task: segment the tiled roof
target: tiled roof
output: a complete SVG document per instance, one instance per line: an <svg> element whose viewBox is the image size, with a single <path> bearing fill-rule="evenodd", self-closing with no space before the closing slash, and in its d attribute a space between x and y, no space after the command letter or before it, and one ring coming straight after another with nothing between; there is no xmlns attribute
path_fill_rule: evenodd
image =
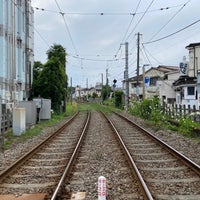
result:
<svg viewBox="0 0 200 200"><path fill-rule="evenodd" d="M194 46L200 46L200 43L190 43L189 45L184 48L196 47Z"/></svg>

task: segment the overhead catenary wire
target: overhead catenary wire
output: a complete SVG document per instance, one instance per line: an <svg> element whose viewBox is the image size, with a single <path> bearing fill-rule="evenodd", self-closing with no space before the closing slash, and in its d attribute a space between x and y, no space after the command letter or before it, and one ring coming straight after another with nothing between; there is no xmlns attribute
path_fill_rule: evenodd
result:
<svg viewBox="0 0 200 200"><path fill-rule="evenodd" d="M148 44L160 41L167 38L172 36L180 32L181 32L186 29L200 22L200 18L199 20L197 20L194 22L188 25L183 28L179 29L179 30L174 32L170 34L155 40L147 42L142 43L144 44Z"/></svg>
<svg viewBox="0 0 200 200"><path fill-rule="evenodd" d="M136 28L142 20L146 14L149 9L152 5L155 0L152 0L150 4L148 6L143 14L134 27L128 36L127 35L126 41L128 41L128 40L135 30Z"/></svg>
<svg viewBox="0 0 200 200"><path fill-rule="evenodd" d="M155 33L151 38L150 41L159 33L162 31L160 30L162 30L176 17L183 9L191 0L189 0L184 4L183 5L169 20Z"/></svg>
<svg viewBox="0 0 200 200"><path fill-rule="evenodd" d="M75 54L78 55L77 50L75 46L74 42L71 35L68 25L65 19L65 15L64 17L65 13L63 13L57 1L58 0L55 0L57 6L60 12L59 12L61 15L63 19L65 26L66 29L72 44Z"/></svg>
<svg viewBox="0 0 200 200"><path fill-rule="evenodd" d="M83 15L87 16L94 15L100 16L111 15L116 15L120 16L120 15L124 16L122 15L127 15L131 16L144 14L145 12L146 11L140 12L123 12L125 13L119 12L84 12L86 13L82 12L63 12L63 11L61 12L65 15ZM182 6L184 4L180 4L178 5L172 6L161 8L153 9L148 11L147 13L156 12L160 11L167 10L178 7ZM59 12L54 10L44 9L46 8L32 7L36 10L44 11L48 12L57 13L55 14L60 14L60 10Z"/></svg>

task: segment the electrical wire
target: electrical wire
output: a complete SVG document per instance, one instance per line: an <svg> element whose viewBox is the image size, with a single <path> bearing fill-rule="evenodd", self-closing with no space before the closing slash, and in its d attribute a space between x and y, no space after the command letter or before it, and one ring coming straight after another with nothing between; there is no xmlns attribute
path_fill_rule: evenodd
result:
<svg viewBox="0 0 200 200"><path fill-rule="evenodd" d="M135 16L135 14L132 16L132 17L130 22L125 33L121 43L120 42L120 46L117 51L115 55L116 58L121 48L121 44L125 41L126 35L127 35L131 25ZM136 13L141 2L141 0L139 0L138 4L137 4L135 12Z"/></svg>
<svg viewBox="0 0 200 200"><path fill-rule="evenodd" d="M68 54L68 56L70 56L74 58L83 60L94 61L98 61L99 63L99 61L103 62L107 61L108 62L118 61L120 59L109 59L111 60L107 59L93 59L89 58L81 57L78 55Z"/></svg>
<svg viewBox="0 0 200 200"><path fill-rule="evenodd" d="M153 66L147 54L146 53L146 52L143 47L144 52L143 50L142 52L142 49L140 49L142 53L147 60L151 67L152 66Z"/></svg>
<svg viewBox="0 0 200 200"><path fill-rule="evenodd" d="M40 37L49 48L50 46L46 39L40 34L38 30L34 27L34 29Z"/></svg>
<svg viewBox="0 0 200 200"><path fill-rule="evenodd" d="M124 36L121 43L123 43L124 39L125 41L126 35L127 35L131 25L133 22L135 15L135 13L132 17L132 18L129 24ZM142 0L139 0L139 1L136 7L135 12L136 14L137 12L137 11Z"/></svg>
<svg viewBox="0 0 200 200"><path fill-rule="evenodd" d="M197 20L194 22L188 25L181 29L179 29L179 30L168 35L158 39L151 41L142 43L144 44L148 44L160 41L167 38L172 36L180 32L181 32L186 29L200 22L200 18L199 20Z"/></svg>
<svg viewBox="0 0 200 200"><path fill-rule="evenodd" d="M66 29L72 44L75 54L78 55L75 45L70 32L68 25L65 19L65 13L63 13L57 1L58 0L55 0L57 6L60 12L59 12L61 15L63 19L65 26Z"/></svg>
<svg viewBox="0 0 200 200"><path fill-rule="evenodd" d="M147 54L148 53L158 64L162 64L162 62L158 61L145 47L143 43L142 45L143 49L145 53L146 56Z"/></svg>
<svg viewBox="0 0 200 200"><path fill-rule="evenodd" d="M178 14L178 13L182 12L180 11L184 9L183 8L192 0L189 0L184 4L183 5L171 18L167 21L168 22L164 24L151 38L150 41L159 33L161 32L162 29L163 31L164 27L166 27Z"/></svg>
<svg viewBox="0 0 200 200"><path fill-rule="evenodd" d="M125 15L129 15L133 16L143 14L145 13L145 11L143 12L138 12L130 13L126 12L128 13L112 12L113 13L109 12L90 12L86 13L76 12L61 12L65 15L83 15L87 16L96 15L102 16L107 15L119 15L117 16L123 15L121 16ZM167 10L178 7L182 6L184 4L179 4L181 5L177 5L169 7L161 8L150 10L146 13L148 13L160 11ZM42 11L50 12L58 14L60 14L60 12L52 10L50 10L42 8L37 7L33 7L34 9Z"/></svg>
<svg viewBox="0 0 200 200"><path fill-rule="evenodd" d="M132 30L126 39L126 41L127 41L135 30L136 28L142 20L151 6L155 0L152 0L151 3L150 3L141 17Z"/></svg>

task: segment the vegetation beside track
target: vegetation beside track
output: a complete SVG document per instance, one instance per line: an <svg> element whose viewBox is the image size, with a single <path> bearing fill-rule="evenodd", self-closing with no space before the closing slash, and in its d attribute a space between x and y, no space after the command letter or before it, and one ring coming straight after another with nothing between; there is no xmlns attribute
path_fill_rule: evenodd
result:
<svg viewBox="0 0 200 200"><path fill-rule="evenodd" d="M12 131L11 129L4 133L3 138L3 143L1 147L0 148L3 150L9 149L12 145L23 142L28 139L33 137L39 135L44 128L52 126L56 124L61 120L67 117L73 115L77 110L78 112L78 107L76 103L72 103L74 104L67 104L67 108L65 113L59 114L52 113L52 117L51 120L45 121L40 121L40 123L36 124L30 128L25 131L21 136L14 136Z"/></svg>
<svg viewBox="0 0 200 200"><path fill-rule="evenodd" d="M175 131L186 136L190 138L194 138L200 142L200 125L198 122L194 122L190 117L191 116L187 115L183 117L177 117L171 118L163 113L163 110L160 102L158 98L155 98L151 99L146 99L143 101L133 101L129 109L129 113L140 118L144 120L147 125L149 125L154 128L155 131L161 129L165 129Z"/></svg>
<svg viewBox="0 0 200 200"><path fill-rule="evenodd" d="M174 124L170 122L171 119L167 116L163 114L162 108L158 99L154 98L155 99L146 99L143 101L137 101L131 102L128 113L144 120L144 123L148 126L150 126L156 131L161 129L172 130L191 138L194 138L200 142L200 135L195 133L194 130L200 130L200 124L195 122L191 120L189 116L180 118L175 118L172 120L178 123ZM78 104L74 102L72 103L68 103L66 107L66 112L61 114L52 113L52 119L47 121L42 121L24 132L21 136L14 136L11 130L3 135L3 145L1 145L1 149L5 150L10 148L12 145L17 144L23 142L28 139L33 137L39 135L44 128L52 126L56 124L61 120L74 114L75 112L80 111L82 112L94 110L101 111L109 115L112 111L123 112L123 110L121 109L114 108L113 101L106 100L105 104L89 103L82 103Z"/></svg>

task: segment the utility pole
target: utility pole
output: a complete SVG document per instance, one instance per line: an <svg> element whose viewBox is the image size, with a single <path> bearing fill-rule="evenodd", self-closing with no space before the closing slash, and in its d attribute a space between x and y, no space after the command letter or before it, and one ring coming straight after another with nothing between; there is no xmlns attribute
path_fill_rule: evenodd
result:
<svg viewBox="0 0 200 200"><path fill-rule="evenodd" d="M139 74L140 60L140 36L143 35L138 32L137 35L137 79L136 88L136 92L137 100L139 100Z"/></svg>
<svg viewBox="0 0 200 200"><path fill-rule="evenodd" d="M101 75L102 81L101 94L101 98L103 104L103 97L102 93L103 89L103 73Z"/></svg>
<svg viewBox="0 0 200 200"><path fill-rule="evenodd" d="M87 99L86 100L88 101L88 77L86 80L86 97Z"/></svg>
<svg viewBox="0 0 200 200"><path fill-rule="evenodd" d="M129 79L128 74L128 42L126 42L125 45L125 71L124 76L126 84L125 99L125 106L126 110L128 109L129 101L129 84L128 77Z"/></svg>
<svg viewBox="0 0 200 200"><path fill-rule="evenodd" d="M125 69L124 73L125 87L125 107L126 111L128 109L129 101L129 84L128 77L129 79L128 74L128 42L126 42L124 43L125 47Z"/></svg>
<svg viewBox="0 0 200 200"><path fill-rule="evenodd" d="M108 67L106 70L106 99L108 99Z"/></svg>
<svg viewBox="0 0 200 200"><path fill-rule="evenodd" d="M72 76L70 79L71 88L70 92L70 96L71 106L72 104Z"/></svg>

